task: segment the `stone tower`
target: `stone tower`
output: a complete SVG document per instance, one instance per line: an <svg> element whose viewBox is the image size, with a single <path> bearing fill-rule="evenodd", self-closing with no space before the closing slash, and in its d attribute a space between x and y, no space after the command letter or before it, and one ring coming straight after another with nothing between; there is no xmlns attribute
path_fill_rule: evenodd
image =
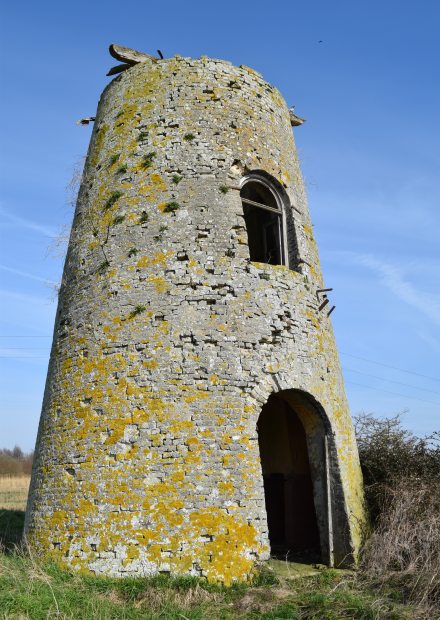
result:
<svg viewBox="0 0 440 620"><path fill-rule="evenodd" d="M307 553L330 565L351 564L356 558L363 521L362 484L355 440L327 306L321 309L323 282L291 128L292 116L279 92L252 69L220 60L176 57L157 61L148 59L133 66L109 83L100 100L72 229L59 301L26 522L26 535L31 546L69 567L107 575L195 574L226 583L249 576L257 559Z"/></svg>

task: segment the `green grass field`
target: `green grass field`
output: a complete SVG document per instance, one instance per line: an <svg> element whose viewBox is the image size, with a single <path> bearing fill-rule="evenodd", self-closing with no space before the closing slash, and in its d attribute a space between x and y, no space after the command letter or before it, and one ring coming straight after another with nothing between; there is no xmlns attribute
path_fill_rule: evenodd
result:
<svg viewBox="0 0 440 620"><path fill-rule="evenodd" d="M52 564L43 564L19 544L23 527L25 498L22 493L21 505L15 496L14 505L23 509L0 509L0 617L4 620L45 620L50 617L65 620L135 620L234 620L238 619L293 620L407 620L416 618L414 610L399 603L398 592L380 593L364 589L350 572L330 570L311 570L308 566L274 562L257 576L253 584L238 584L230 588L211 585L202 580L194 578L170 578L162 575L146 578L109 579L74 574L64 571Z"/></svg>
<svg viewBox="0 0 440 620"><path fill-rule="evenodd" d="M318 576L291 580L279 580L272 574L263 574L252 586L240 585L230 588L211 586L197 579L185 578L173 579L163 576L122 580L73 575L51 565L42 566L26 554L5 555L0 558L0 609L4 619L28 618L41 620L51 617L67 619L146 619L192 620L274 619L334 620L353 619L366 620L381 619L394 620L415 618L410 610L375 594L363 592L357 589L352 579L328 570L322 571Z"/></svg>
<svg viewBox="0 0 440 620"><path fill-rule="evenodd" d="M0 550L3 548L9 550L21 542L24 519L24 513L26 506L30 477L28 476L20 476L0 475Z"/></svg>

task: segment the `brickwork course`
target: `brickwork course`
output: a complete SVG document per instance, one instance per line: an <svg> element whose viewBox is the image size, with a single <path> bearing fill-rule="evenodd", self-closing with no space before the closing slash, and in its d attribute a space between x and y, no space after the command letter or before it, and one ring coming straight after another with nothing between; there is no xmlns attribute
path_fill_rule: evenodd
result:
<svg viewBox="0 0 440 620"><path fill-rule="evenodd" d="M26 520L26 536L32 548L69 568L112 576L147 575L159 572L198 575L227 584L250 577L257 562L267 559L271 552L257 424L263 406L274 393L295 412L305 432L322 562L342 566L355 562L364 523L362 482L356 445L331 323L316 291L324 287L287 106L279 92L252 69L204 57L196 59L177 57L139 63L115 78L104 91L99 104L77 204L60 293ZM270 183L280 199L286 264L276 265L251 261L240 188L252 175Z"/></svg>

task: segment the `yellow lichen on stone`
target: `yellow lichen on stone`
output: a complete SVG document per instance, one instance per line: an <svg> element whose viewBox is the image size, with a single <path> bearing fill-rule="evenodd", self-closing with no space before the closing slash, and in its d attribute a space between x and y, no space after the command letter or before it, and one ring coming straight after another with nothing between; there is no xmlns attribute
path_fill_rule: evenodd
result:
<svg viewBox="0 0 440 620"><path fill-rule="evenodd" d="M38 551L74 570L122 576L165 572L202 575L210 581L228 584L250 578L256 558L265 559L270 553L258 440L257 421L263 405L274 391L301 391L321 407L335 441L338 469L331 480L341 480L334 495L343 498L334 532L344 532L341 556L354 555L363 518L360 471L331 327L327 318L317 310L316 289L322 286L322 278L285 102L255 71L206 58L199 61L177 58L136 64L116 78L102 95L73 229L58 314L27 520L28 540ZM245 171L264 170L300 210L293 213L298 241L298 264L276 265L252 262L239 192L235 190ZM307 420L307 432L318 434L319 422Z"/></svg>

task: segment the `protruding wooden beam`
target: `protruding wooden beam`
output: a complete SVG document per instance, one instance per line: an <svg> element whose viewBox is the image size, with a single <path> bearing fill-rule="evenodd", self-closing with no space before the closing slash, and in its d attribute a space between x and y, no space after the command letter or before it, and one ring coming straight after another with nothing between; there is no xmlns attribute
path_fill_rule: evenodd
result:
<svg viewBox="0 0 440 620"><path fill-rule="evenodd" d="M94 116L89 116L91 117L87 117L80 119L77 121L76 122L77 125L87 125L91 122L94 122L96 117Z"/></svg>
<svg viewBox="0 0 440 620"><path fill-rule="evenodd" d="M155 62L157 62L157 58L148 54L129 48L115 44L111 44L109 47L109 51L111 56L124 63L132 64L131 65L144 62L148 60Z"/></svg>
<svg viewBox="0 0 440 620"><path fill-rule="evenodd" d="M115 75L120 73L132 67L133 67L133 63L125 63L113 67L110 69L106 75L109 76Z"/></svg>
<svg viewBox="0 0 440 620"><path fill-rule="evenodd" d="M302 118L293 113L292 110L289 110L289 114L290 118L291 126L298 126L302 125L305 121L306 120Z"/></svg>

